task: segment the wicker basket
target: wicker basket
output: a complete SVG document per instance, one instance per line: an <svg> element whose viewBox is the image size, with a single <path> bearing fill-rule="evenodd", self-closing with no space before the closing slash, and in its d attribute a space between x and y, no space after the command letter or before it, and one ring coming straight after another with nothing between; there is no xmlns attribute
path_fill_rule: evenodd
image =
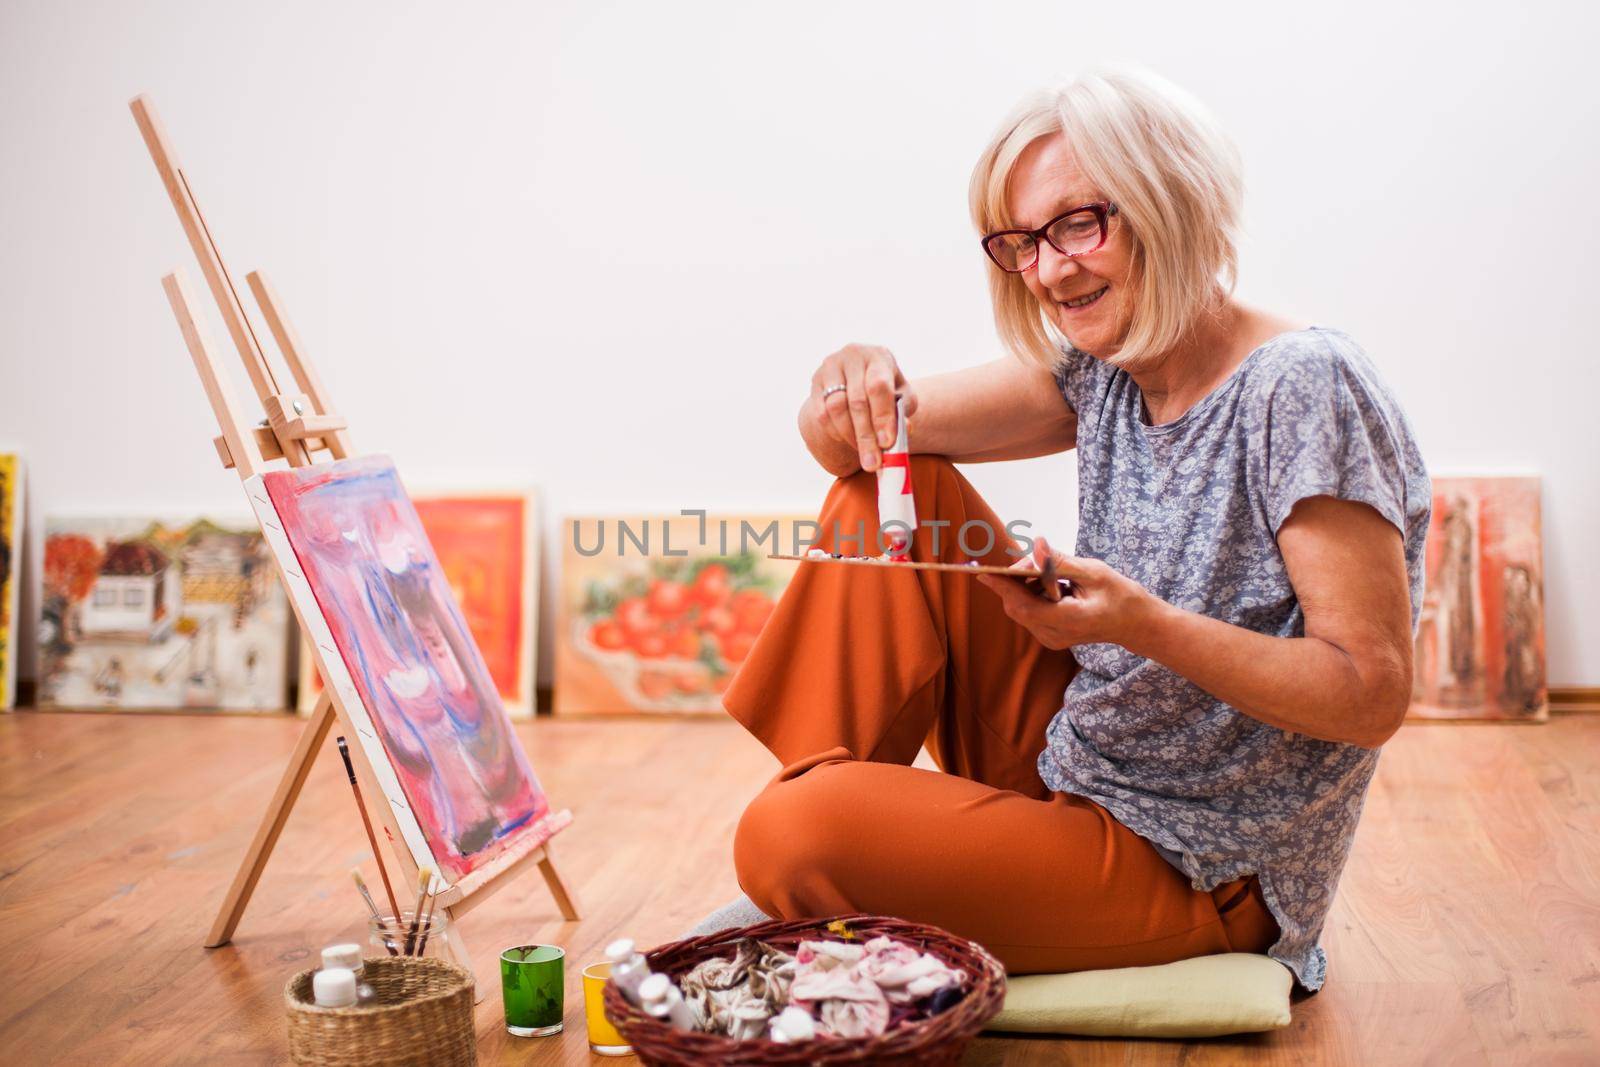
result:
<svg viewBox="0 0 1600 1067"><path fill-rule="evenodd" d="M471 1065L477 1063L474 1024L474 982L470 972L444 960L422 957L366 957L363 979L377 995L373 1006L338 1008L316 1007L312 993L313 969L297 973L284 988L292 1063L344 1067L374 1064L396 1067L403 1065Z"/></svg>
<svg viewBox="0 0 1600 1067"><path fill-rule="evenodd" d="M730 958L740 940L752 937L792 953L802 940L847 940L863 942L886 934L964 970L972 981L967 996L940 1015L901 1024L877 1036L855 1039L824 1037L788 1044L762 1039L740 1040L710 1033L681 1031L648 1016L626 1000L614 982L607 982L604 992L605 1012L645 1064L676 1065L726 1064L730 1065L847 1064L943 1065L957 1063L968 1041L1002 1008L1006 975L1001 964L982 947L934 927L894 918L851 914L827 919L774 921L667 944L645 954L651 971L666 973L676 981L703 960L714 957Z"/></svg>

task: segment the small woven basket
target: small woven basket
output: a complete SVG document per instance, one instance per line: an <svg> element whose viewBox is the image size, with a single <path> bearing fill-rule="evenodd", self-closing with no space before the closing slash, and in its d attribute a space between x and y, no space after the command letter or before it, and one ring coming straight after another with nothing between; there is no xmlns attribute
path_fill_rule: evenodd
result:
<svg viewBox="0 0 1600 1067"><path fill-rule="evenodd" d="M405 1065L472 1065L477 1063L474 1024L474 982L470 972L444 960L422 957L366 957L362 978L377 994L371 1006L340 1008L318 1007L314 1002L312 988L314 969L297 973L284 988L291 1062L332 1067L380 1064L390 1067Z"/></svg>
<svg viewBox="0 0 1600 1067"><path fill-rule="evenodd" d="M614 982L608 980L603 993L606 1014L646 1065L779 1065L864 1063L902 1065L955 1065L969 1041L1001 1009L1005 991L1005 969L983 947L932 926L894 918L856 914L825 919L778 920L666 944L645 954L651 972L666 973L676 981L703 960L714 957L731 958L739 941L751 937L792 953L803 939L862 942L885 935L927 952L968 974L968 993L960 1002L936 1016L904 1022L879 1035L863 1038L817 1037L806 1042L780 1043L764 1039L741 1040L711 1033L682 1031L649 1016L626 1000Z"/></svg>

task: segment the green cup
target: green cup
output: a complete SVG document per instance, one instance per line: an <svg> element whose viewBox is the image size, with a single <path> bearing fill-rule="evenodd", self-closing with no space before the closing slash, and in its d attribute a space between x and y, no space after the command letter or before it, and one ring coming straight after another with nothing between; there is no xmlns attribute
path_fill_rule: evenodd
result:
<svg viewBox="0 0 1600 1067"><path fill-rule="evenodd" d="M508 1033L521 1037L540 1037L562 1032L564 1009L564 949L551 945L529 945L506 949L500 956L505 1017Z"/></svg>

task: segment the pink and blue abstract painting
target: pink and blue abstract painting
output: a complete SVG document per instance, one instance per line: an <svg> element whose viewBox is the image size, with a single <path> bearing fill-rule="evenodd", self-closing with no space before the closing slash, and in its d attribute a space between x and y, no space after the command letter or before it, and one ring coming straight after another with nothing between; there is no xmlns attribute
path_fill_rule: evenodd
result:
<svg viewBox="0 0 1600 1067"><path fill-rule="evenodd" d="M377 456L267 473L262 480L355 687L381 737L382 744L442 874L456 880L491 861L548 814L548 802L511 727L492 678L466 624L412 504L390 460Z"/></svg>

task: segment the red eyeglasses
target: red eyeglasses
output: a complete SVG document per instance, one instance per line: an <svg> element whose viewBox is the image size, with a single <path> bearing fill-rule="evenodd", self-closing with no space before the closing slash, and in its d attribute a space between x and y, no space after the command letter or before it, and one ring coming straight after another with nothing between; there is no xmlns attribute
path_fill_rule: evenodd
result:
<svg viewBox="0 0 1600 1067"><path fill-rule="evenodd" d="M1117 205L1103 200L1075 207L1057 216L1036 230L1003 230L983 236L981 244L986 254L1000 269L1013 273L1022 273L1037 264L1040 240L1046 241L1063 256L1076 257L1098 250L1105 242L1108 231L1108 220L1118 213Z"/></svg>

